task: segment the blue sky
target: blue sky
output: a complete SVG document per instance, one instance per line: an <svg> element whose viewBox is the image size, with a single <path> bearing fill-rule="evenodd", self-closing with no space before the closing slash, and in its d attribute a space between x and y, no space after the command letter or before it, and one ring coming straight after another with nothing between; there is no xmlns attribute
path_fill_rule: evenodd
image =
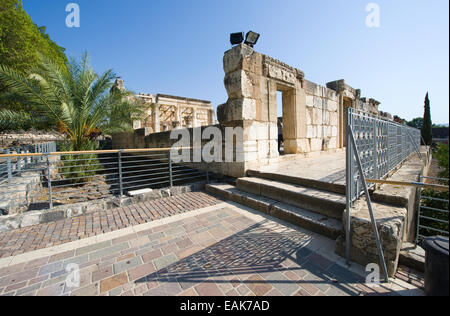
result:
<svg viewBox="0 0 450 316"><path fill-rule="evenodd" d="M254 30L262 34L255 49L303 70L307 79L323 85L330 81L342 79L355 88L361 88L363 96L374 98L382 102L380 109L408 119L422 116L425 93L430 91L433 123L449 123L449 0L315 0L226 0L128 0L23 0L24 8L38 25L45 25L53 40L67 49L67 55L78 57L86 50L90 53L94 69L98 72L111 68L125 80L127 88L135 92L171 94L211 100L215 107L228 99L223 83L222 56L230 48L229 37L230 32ZM71 2L79 4L81 11L81 28L67 28L65 6ZM380 8L380 28L368 28L365 23L367 15L366 4L376 2Z"/></svg>

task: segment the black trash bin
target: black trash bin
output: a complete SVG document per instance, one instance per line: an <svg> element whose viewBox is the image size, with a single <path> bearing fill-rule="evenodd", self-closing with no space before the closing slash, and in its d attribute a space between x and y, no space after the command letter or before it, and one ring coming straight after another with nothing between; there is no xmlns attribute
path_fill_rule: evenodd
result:
<svg viewBox="0 0 450 316"><path fill-rule="evenodd" d="M425 274L425 292L427 296L449 296L449 239L444 237L431 237L424 240L423 247L426 251Z"/></svg>

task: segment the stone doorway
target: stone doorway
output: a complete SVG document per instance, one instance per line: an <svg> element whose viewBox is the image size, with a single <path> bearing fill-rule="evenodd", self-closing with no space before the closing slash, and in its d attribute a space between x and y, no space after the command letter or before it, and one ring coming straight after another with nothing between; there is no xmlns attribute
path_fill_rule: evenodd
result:
<svg viewBox="0 0 450 316"><path fill-rule="evenodd" d="M277 102L277 107L278 113L277 128L278 144L279 142L278 150L280 155L284 155L289 153L285 146L285 141L289 139L295 139L296 123L295 118L295 88L290 86L281 84L276 84Z"/></svg>

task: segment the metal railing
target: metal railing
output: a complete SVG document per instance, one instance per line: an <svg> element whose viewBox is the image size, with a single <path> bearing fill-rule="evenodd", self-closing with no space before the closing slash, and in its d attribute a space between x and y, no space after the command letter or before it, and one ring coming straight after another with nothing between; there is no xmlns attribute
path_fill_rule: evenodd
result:
<svg viewBox="0 0 450 316"><path fill-rule="evenodd" d="M375 179L383 179L408 158L412 154L416 152L420 156L421 134L420 130L404 125L382 119L371 114L350 108L347 115L348 122L348 126L351 126L358 150L358 154L361 160L363 172L366 178ZM349 193L351 202L355 201L364 194L364 189L362 186L361 175L356 164L355 156L356 152L353 146L347 146L347 156L349 172L347 182L350 189ZM375 187L375 184L371 184L369 188Z"/></svg>
<svg viewBox="0 0 450 316"><path fill-rule="evenodd" d="M365 179L382 179L408 158L412 153L417 152L420 157L420 149L421 134L419 130L403 125L388 121L364 112L350 108L347 113L347 121L346 134L347 138L346 157L346 202L347 206L346 215L346 250L347 262L350 263L351 229L351 208L354 201L365 194L373 229L379 257L386 280L389 283L389 277L375 217L369 192L376 184L369 184Z"/></svg>
<svg viewBox="0 0 450 316"><path fill-rule="evenodd" d="M31 168L29 167L35 166L43 160L37 157L20 157L11 157L5 160L0 160L0 183L1 183L7 180L11 180L15 176L20 176L22 171ZM6 149L0 150L0 154L13 154L44 153L55 152L57 148L56 142L48 142L39 144L31 145L26 145L18 147L13 147Z"/></svg>
<svg viewBox="0 0 450 316"><path fill-rule="evenodd" d="M427 237L438 235L449 236L449 203L448 192L438 192L431 190L420 190L419 197L419 205L417 223L416 244L419 244L421 240ZM449 179L421 176L420 181L422 182L427 179L434 180L449 184Z"/></svg>
<svg viewBox="0 0 450 316"><path fill-rule="evenodd" d="M0 155L0 163L6 163L10 160L24 160L31 159L39 162L35 164L27 164L27 167L22 169L20 176L16 176L0 184L0 208L16 211L21 208L25 208L29 210L38 209L50 209L57 205L71 204L90 201L108 197L129 195L135 191L145 189L161 189L210 179L205 163L194 164L186 163L174 163L171 157L171 153L174 149L140 149L67 152L35 153Z"/></svg>

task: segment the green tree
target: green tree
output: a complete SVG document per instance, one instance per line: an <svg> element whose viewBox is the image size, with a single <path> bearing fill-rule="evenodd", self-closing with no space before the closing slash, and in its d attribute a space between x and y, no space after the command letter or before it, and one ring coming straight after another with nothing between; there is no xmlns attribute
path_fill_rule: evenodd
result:
<svg viewBox="0 0 450 316"><path fill-rule="evenodd" d="M0 64L8 66L23 74L27 73L31 69L39 63L40 55L45 56L64 69L67 61L64 49L51 40L44 27L39 27L33 23L32 18L23 10L22 0L0 0ZM30 111L28 105L20 101L18 96L11 96L6 99L3 95L5 90L4 86L0 85L0 93L2 108L7 108L15 110L19 110Z"/></svg>
<svg viewBox="0 0 450 316"><path fill-rule="evenodd" d="M422 133L422 137L425 145L431 146L432 144L432 128L431 111L430 104L429 95L427 92L425 100L425 111L423 120Z"/></svg>
<svg viewBox="0 0 450 316"><path fill-rule="evenodd" d="M46 57L42 57L41 64L25 75L7 66L0 65L0 82L13 94L18 95L32 107L34 112L31 117L41 117L58 127L59 131L65 135L70 144L70 149L76 151L89 150L93 149L94 140L102 133L106 134L117 131L132 130L132 120L141 115L140 107L134 102L130 100L130 92L111 89L116 76L111 69L98 76L90 66L88 56L86 53L79 62L72 60L67 64L67 71L63 70L58 64ZM5 114L3 110L0 114L0 120Z"/></svg>
<svg viewBox="0 0 450 316"><path fill-rule="evenodd" d="M423 126L423 118L415 118L411 121L407 122L407 125L414 128L419 129L421 130Z"/></svg>

